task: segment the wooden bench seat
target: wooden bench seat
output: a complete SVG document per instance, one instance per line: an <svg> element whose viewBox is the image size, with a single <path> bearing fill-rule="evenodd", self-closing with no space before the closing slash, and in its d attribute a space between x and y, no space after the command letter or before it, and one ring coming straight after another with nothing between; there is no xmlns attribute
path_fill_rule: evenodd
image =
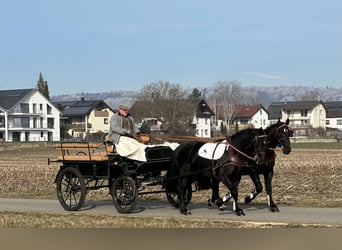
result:
<svg viewBox="0 0 342 250"><path fill-rule="evenodd" d="M77 143L65 142L54 145L55 149L61 150L61 155L57 156L58 161L107 161L110 155L114 154L112 145L104 144L102 143L98 144L83 142Z"/></svg>
<svg viewBox="0 0 342 250"><path fill-rule="evenodd" d="M99 144L83 143L63 143L59 144L56 144L54 145L55 149L73 150L84 149L96 150L96 149L102 145L103 144Z"/></svg>

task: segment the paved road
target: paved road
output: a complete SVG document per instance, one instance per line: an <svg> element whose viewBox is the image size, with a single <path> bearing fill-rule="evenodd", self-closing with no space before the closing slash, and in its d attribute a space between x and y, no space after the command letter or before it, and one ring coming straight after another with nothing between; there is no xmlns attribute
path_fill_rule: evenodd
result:
<svg viewBox="0 0 342 250"><path fill-rule="evenodd" d="M191 218L224 220L233 221L242 221L268 223L318 224L325 225L342 226L342 208L320 208L298 207L291 207L283 206L279 207L280 213L272 213L264 206L258 206L254 205L248 206L240 206L244 209L246 216L237 216L231 211L231 207L227 207L226 211L220 211L215 207L208 207L204 204L190 204L189 207L192 211ZM75 213L86 214L115 215L126 216L157 217L174 217L184 218L185 216L180 214L178 210L174 208L168 203L164 201L152 201L138 200L138 209L134 213L127 215L118 213L110 200L104 201L87 201L87 199L81 211ZM70 213L63 209L57 200L29 199L22 199L0 198L0 211L36 212L57 213Z"/></svg>

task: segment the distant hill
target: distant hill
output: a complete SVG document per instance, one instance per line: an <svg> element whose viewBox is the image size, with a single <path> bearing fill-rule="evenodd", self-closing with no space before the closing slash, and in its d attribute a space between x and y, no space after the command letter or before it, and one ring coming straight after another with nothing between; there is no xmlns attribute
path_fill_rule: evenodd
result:
<svg viewBox="0 0 342 250"><path fill-rule="evenodd" d="M134 91L118 90L119 91L115 91L96 93L83 93L85 92L67 95L67 94L63 95L53 96L51 98L52 101L68 101L81 100L79 99L83 98L86 100L102 100L108 104L112 109L116 109L119 105L123 103L128 105L129 106L133 105L136 99L136 95L138 94L138 91Z"/></svg>
<svg viewBox="0 0 342 250"><path fill-rule="evenodd" d="M271 87L260 86L242 87L242 94L246 97L242 98L241 103L248 101L248 97L252 92L257 103L263 104L267 108L271 102L284 101L295 101L302 100L303 96L313 95L323 101L342 101L342 88L325 87L320 88L304 86L289 86L282 85L278 86L269 86ZM79 100L83 97L87 100L104 100L108 105L114 109L116 109L119 104L124 103L130 106L135 102L138 91L117 90L116 91L97 93L78 93L67 95L52 96L50 100L55 101ZM208 86L202 93L206 92L206 96L210 95L212 88Z"/></svg>

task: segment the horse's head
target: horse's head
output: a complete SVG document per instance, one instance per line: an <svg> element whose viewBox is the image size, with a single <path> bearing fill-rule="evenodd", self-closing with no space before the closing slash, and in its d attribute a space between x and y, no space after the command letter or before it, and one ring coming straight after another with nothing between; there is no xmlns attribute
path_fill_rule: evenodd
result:
<svg viewBox="0 0 342 250"><path fill-rule="evenodd" d="M255 160L256 164L260 165L265 164L266 160L266 152L268 144L268 138L265 132L262 128L255 130L256 134L254 139L253 141L254 146Z"/></svg>
<svg viewBox="0 0 342 250"><path fill-rule="evenodd" d="M290 137L292 137L293 133L291 129L289 127L289 119L287 119L285 123L283 122L278 121L276 127L274 134L275 137L277 141L277 145L274 145L281 147L284 154L288 154L291 152L291 148Z"/></svg>

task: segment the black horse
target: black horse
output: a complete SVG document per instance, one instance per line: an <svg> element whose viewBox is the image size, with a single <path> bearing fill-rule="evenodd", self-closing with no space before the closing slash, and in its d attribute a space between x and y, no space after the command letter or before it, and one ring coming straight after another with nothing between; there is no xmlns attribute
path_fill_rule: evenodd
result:
<svg viewBox="0 0 342 250"><path fill-rule="evenodd" d="M219 190L219 181L222 181L229 189L234 200L233 207L233 211L238 215L244 215L243 210L237 205L238 197L238 185L245 170L248 166L256 164L265 164L265 158L267 143L267 137L263 129L246 129L238 132L225 140L220 141L215 143L215 148L212 152L215 154L215 149L220 147L222 149L223 144L224 152L222 155L207 159L200 155L199 151L203 149L204 142L195 141L183 143L174 151L172 164L167 172L166 179L166 192L177 194L179 208L181 213L187 215L192 213L187 207L190 201L192 192L192 183L196 182L198 190L202 190L212 188L212 190ZM213 193L212 200L220 200L218 193Z"/></svg>
<svg viewBox="0 0 342 250"><path fill-rule="evenodd" d="M277 147L281 147L283 154L290 154L291 150L290 137L292 137L292 130L288 127L289 121L287 118L286 122L281 122L279 119L277 123L270 126L265 129L265 133L267 134L268 141L268 145L266 153L266 160L265 164L261 165L255 165L247 169L246 174L249 175L255 185L255 189L249 195L245 197L245 203L248 204L257 197L258 194L262 192L263 188L259 176L263 174L268 203L269 209L273 212L279 212L279 210L273 199L272 190L272 180L273 178L276 155L275 151ZM224 202L226 202L233 196L229 192L223 199ZM212 197L216 197L218 194L218 187L214 187Z"/></svg>

